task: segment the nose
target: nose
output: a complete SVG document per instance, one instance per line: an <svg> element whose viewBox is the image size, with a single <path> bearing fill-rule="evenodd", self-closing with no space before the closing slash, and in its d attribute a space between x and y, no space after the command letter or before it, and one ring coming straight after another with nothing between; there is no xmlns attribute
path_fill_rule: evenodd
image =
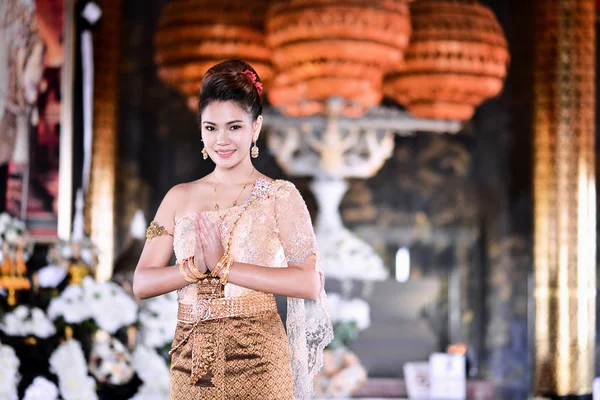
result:
<svg viewBox="0 0 600 400"><path fill-rule="evenodd" d="M222 129L218 131L217 136L217 145L225 145L229 143L228 133L226 129L224 130Z"/></svg>

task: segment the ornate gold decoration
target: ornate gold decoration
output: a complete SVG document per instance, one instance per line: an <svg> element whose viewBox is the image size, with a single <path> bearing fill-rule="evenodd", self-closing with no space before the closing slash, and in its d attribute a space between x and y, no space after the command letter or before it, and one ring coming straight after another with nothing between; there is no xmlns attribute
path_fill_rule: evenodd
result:
<svg viewBox="0 0 600 400"><path fill-rule="evenodd" d="M328 97L339 96L344 100L343 114L354 117L361 116L371 107L377 105L382 97L382 76L391 66L401 64L410 33L410 18L407 2L402 0L372 0L367 2L354 0L286 0L272 3L267 14L266 26L268 43L273 50L273 62L278 72L268 92L269 101L287 115L304 116L325 112Z"/></svg>
<svg viewBox="0 0 600 400"><path fill-rule="evenodd" d="M83 280L86 276L90 275L90 270L85 264L81 263L75 263L69 266L68 270L70 277L69 283L72 284L78 284L78 285L82 284Z"/></svg>
<svg viewBox="0 0 600 400"><path fill-rule="evenodd" d="M190 271L196 278L201 279L207 278L210 275L207 273L203 273L198 270L195 264L194 260L195 256L193 256L188 258L183 262L187 261L188 268Z"/></svg>
<svg viewBox="0 0 600 400"><path fill-rule="evenodd" d="M116 141L118 106L117 93L118 83L120 28L122 1L103 0L99 2L103 12L103 19L111 23L100 23L94 33L95 70L100 72L95 74L94 89L94 130L90 193L89 197L90 207L87 207L90 213L91 239L99 248L99 262L95 277L100 281L106 281L111 277L114 258L115 238L115 224L114 220L116 172Z"/></svg>
<svg viewBox="0 0 600 400"><path fill-rule="evenodd" d="M534 101L534 195L535 235L534 239L535 305L535 394L558 396L591 395L594 376L596 270L596 211L594 150L596 45L595 40L595 0L572 0L548 1L538 0L535 14Z"/></svg>
<svg viewBox="0 0 600 400"><path fill-rule="evenodd" d="M226 285L228 281L229 273L230 275L231 268L234 262L233 259L230 258L226 265L225 266L221 276L220 282L222 285Z"/></svg>
<svg viewBox="0 0 600 400"><path fill-rule="evenodd" d="M407 107L410 112L419 117L445 119L468 120L472 115L475 107L487 98L497 95L502 88L509 58L507 45L502 29L491 10L473 0L421 0L410 4L412 32L404 63L398 63L396 69L387 76L384 84L385 94Z"/></svg>
<svg viewBox="0 0 600 400"><path fill-rule="evenodd" d="M149 226L146 230L146 236L147 240L151 240L156 237L168 235L173 237L173 235L168 232L164 226L159 225L156 221L152 221Z"/></svg>
<svg viewBox="0 0 600 400"><path fill-rule="evenodd" d="M207 300L200 300L195 304L186 304L180 303L178 309L177 320L184 323L193 324L199 320L203 321L241 316L257 315L258 314L277 310L276 302L272 294L261 292L254 292L246 295L230 298L215 298Z"/></svg>
<svg viewBox="0 0 600 400"><path fill-rule="evenodd" d="M256 144L256 140L253 144L251 151L251 157L254 158L258 158L259 156L259 149Z"/></svg>
<svg viewBox="0 0 600 400"><path fill-rule="evenodd" d="M179 263L179 272L182 278L187 282L191 284L196 283L201 279L194 277L190 277L185 269L185 261L187 260L185 260Z"/></svg>
<svg viewBox="0 0 600 400"><path fill-rule="evenodd" d="M219 278L212 278L210 277L205 279L200 280L197 285L197 301L200 303L205 300L216 298L220 298L224 297L224 286L219 283Z"/></svg>
<svg viewBox="0 0 600 400"><path fill-rule="evenodd" d="M224 253L223 255L217 264L211 272L211 276L216 277L218 277L222 269L226 268L232 264L233 263L233 259L231 257L228 253ZM220 282L224 284L222 281Z"/></svg>
<svg viewBox="0 0 600 400"><path fill-rule="evenodd" d="M97 269L99 256L97 247L86 237L75 229L71 236L72 240L68 241L59 240L56 244L50 247L48 252L47 259L50 264L60 266L66 270L70 274L69 284L81 284L84 277L90 275ZM80 213L82 215L83 209L79 209L79 199L78 202L75 220L73 225L76 227L81 223L78 221Z"/></svg>
<svg viewBox="0 0 600 400"><path fill-rule="evenodd" d="M211 382L215 387L219 384L217 376L217 362L219 358L219 354L223 345L223 338L219 336L221 323L218 321L210 325L215 328L215 332L209 329L193 331L192 358L191 385L196 385L199 379L211 372Z"/></svg>
<svg viewBox="0 0 600 400"><path fill-rule="evenodd" d="M64 335L64 339L67 340L67 341L72 339L73 337L73 329L70 325L66 325L65 328Z"/></svg>
<svg viewBox="0 0 600 400"><path fill-rule="evenodd" d="M187 98L189 109L197 110L198 96L204 74L214 64L229 59L242 59L251 63L264 83L271 80L273 73L270 60L271 54L265 43L264 36L264 17L266 6L266 0L254 0L241 3L237 0L190 0L167 2L162 12L155 38L155 61L158 66L158 74L164 81L177 89Z"/></svg>
<svg viewBox="0 0 600 400"><path fill-rule="evenodd" d="M16 295L16 290L25 290L30 289L30 284L27 274L27 268L26 261L33 255L34 243L31 237L25 228L24 222L6 213L0 213L0 287L8 290L8 303L10 307L15 306L17 302Z"/></svg>
<svg viewBox="0 0 600 400"><path fill-rule="evenodd" d="M38 341L36 337L34 336L28 336L23 340L25 344L33 346L37 345Z"/></svg>
<svg viewBox="0 0 600 400"><path fill-rule="evenodd" d="M11 254L7 252L4 255L4 260L2 265L0 268L0 287L7 289L8 293L7 304L12 307L17 304L16 293L17 290L26 290L30 289L30 283L27 277L27 268L23 256L23 249L21 248L17 250L15 261L11 259Z"/></svg>
<svg viewBox="0 0 600 400"><path fill-rule="evenodd" d="M137 331L137 327L134 325L132 325L127 328L127 346L130 351L134 350L136 345Z"/></svg>

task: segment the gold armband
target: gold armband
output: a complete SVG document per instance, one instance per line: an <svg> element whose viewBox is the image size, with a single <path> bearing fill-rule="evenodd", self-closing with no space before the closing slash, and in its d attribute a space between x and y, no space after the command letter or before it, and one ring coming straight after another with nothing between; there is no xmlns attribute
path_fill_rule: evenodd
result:
<svg viewBox="0 0 600 400"><path fill-rule="evenodd" d="M164 226L160 226L156 221L152 221L146 231L146 236L147 240L151 240L156 237L168 235L173 236L172 234L168 232Z"/></svg>

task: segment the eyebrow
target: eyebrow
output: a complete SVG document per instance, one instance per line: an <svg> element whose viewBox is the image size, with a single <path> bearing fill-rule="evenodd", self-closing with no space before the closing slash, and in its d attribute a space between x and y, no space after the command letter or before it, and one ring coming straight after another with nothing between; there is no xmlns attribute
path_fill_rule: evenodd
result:
<svg viewBox="0 0 600 400"><path fill-rule="evenodd" d="M226 124L226 125L230 125L236 123L243 123L243 121L241 120L234 120L227 123ZM206 124L215 125L216 127L216 124L210 121L205 121L202 123Z"/></svg>

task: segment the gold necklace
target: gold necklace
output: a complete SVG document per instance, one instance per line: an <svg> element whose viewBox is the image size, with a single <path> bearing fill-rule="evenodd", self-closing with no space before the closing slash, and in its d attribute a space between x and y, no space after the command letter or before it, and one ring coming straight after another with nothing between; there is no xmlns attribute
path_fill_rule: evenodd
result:
<svg viewBox="0 0 600 400"><path fill-rule="evenodd" d="M216 175L217 174L213 175L213 191L214 195L215 211L219 212L220 208L217 201L217 184ZM242 189L232 204L231 207L235 207L240 197L246 188L248 184L248 182L247 182L243 185ZM248 179L249 181L252 176L255 170L255 168L254 167Z"/></svg>

